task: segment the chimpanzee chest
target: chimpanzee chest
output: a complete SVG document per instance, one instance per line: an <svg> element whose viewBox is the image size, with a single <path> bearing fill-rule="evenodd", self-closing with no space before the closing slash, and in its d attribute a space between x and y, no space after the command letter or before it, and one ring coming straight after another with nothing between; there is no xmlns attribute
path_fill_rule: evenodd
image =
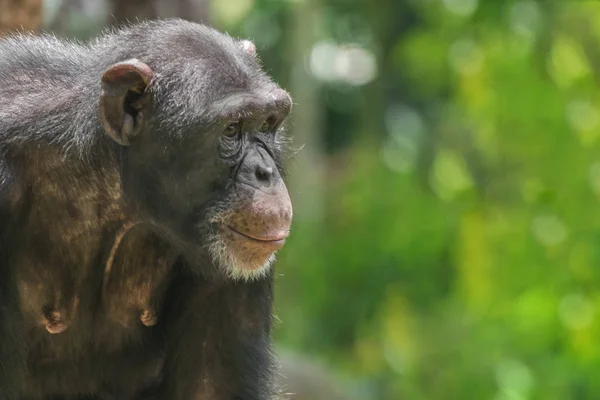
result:
<svg viewBox="0 0 600 400"><path fill-rule="evenodd" d="M28 374L21 389L24 397L35 399L47 398L48 394L63 396L86 394L103 394L111 398L132 398L141 390L151 388L158 383L164 359L162 311L168 286L173 258L171 248L156 236L133 228L123 239L115 254L110 268L101 263L80 266L81 275L70 281L61 281L60 276L64 278L77 269L60 271L66 275L43 272L58 266L41 261L34 251L22 264L20 270L19 286L28 340ZM106 259L106 256L98 255L98 259Z"/></svg>
<svg viewBox="0 0 600 400"><path fill-rule="evenodd" d="M27 337L28 371L22 386L23 397L34 399L46 398L49 394L57 396L88 394L105 395L111 398L132 398L139 391L157 384L164 359L161 316L176 254L170 245L144 227L124 224L118 211L101 210L101 218L88 215L82 218L81 209L70 211L57 197L45 196L45 207L52 205L57 211L52 221L44 221L36 210L40 206L33 203L22 242L27 251L23 251L17 270L20 305Z"/></svg>
<svg viewBox="0 0 600 400"><path fill-rule="evenodd" d="M27 325L44 327L49 334L59 334L69 329L78 319L93 315L94 320L107 321L102 325L114 323L130 329L140 322L147 327L157 323L156 307L160 301L160 293L174 259L172 248L144 226L135 225L135 217L129 212L122 196L118 174L102 180L85 169L77 172L83 176L73 181L65 181L63 171L65 160L57 154L41 157L35 153L27 162L25 172L29 188L22 194L22 200L27 206L24 235L20 240L23 250L17 274L22 310ZM45 159L43 164L36 163L36 159Z"/></svg>

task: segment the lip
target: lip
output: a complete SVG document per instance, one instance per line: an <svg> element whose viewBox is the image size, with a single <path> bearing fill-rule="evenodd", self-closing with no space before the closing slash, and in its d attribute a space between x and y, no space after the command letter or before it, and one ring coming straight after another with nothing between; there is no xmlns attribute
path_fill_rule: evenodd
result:
<svg viewBox="0 0 600 400"><path fill-rule="evenodd" d="M243 233L228 225L224 225L224 227L236 235L240 236L250 241L262 244L271 245L278 247L282 247L285 243L286 240L290 233L286 231L281 231L271 234L266 234L265 236L259 237L253 236L246 233Z"/></svg>

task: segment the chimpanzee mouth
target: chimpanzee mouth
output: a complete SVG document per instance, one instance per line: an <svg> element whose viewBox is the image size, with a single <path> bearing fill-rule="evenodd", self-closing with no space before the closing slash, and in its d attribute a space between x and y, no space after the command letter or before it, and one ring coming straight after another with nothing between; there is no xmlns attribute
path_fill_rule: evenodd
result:
<svg viewBox="0 0 600 400"><path fill-rule="evenodd" d="M219 231L209 240L208 249L216 264L222 267L230 278L236 280L240 279L245 281L259 279L267 274L275 258L275 253L283 247L288 236L289 231L268 231L259 235L255 233L246 233L224 222L217 225Z"/></svg>
<svg viewBox="0 0 600 400"><path fill-rule="evenodd" d="M269 245L276 247L281 247L285 244L286 240L289 235L289 231L280 231L259 236L247 233L243 233L231 226L226 224L223 224L224 227L235 235L244 239L254 242L258 244Z"/></svg>

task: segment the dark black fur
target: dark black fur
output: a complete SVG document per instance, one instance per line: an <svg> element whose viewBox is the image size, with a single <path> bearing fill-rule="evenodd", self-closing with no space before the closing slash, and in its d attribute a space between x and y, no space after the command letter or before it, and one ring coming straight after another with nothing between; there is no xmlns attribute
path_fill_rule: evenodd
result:
<svg viewBox="0 0 600 400"><path fill-rule="evenodd" d="M273 360L270 348L272 273L248 282L225 278L202 242L215 232L207 219L228 209L247 142L230 143L219 135L231 120L271 112L263 103L236 94L250 93L267 96L279 88L262 72L256 57L243 51L239 42L206 27L178 20L143 23L108 33L86 46L49 37L17 36L0 40L0 400L61 398L241 400L264 400L273 398ZM119 146L104 133L97 114L101 75L116 62L136 58L151 66L155 76L147 90L152 99L153 111L140 141L130 147ZM49 301L68 310L70 328L53 336L38 326L43 303ZM273 133L255 136L258 144L272 159L282 176L283 143L279 126L290 107L285 103ZM122 226L129 219L143 222L129 232L118 249L108 283L105 278L107 259ZM148 328L137 320L138 302L147 304L159 314L159 323Z"/></svg>

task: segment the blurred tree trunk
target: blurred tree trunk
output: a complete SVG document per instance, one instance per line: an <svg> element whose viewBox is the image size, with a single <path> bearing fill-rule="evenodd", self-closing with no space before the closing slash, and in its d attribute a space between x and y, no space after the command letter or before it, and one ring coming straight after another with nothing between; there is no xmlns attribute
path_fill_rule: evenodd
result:
<svg viewBox="0 0 600 400"><path fill-rule="evenodd" d="M126 1L122 0L109 0L115 24L128 21L134 22L135 20L174 17L180 17L191 21L195 21L207 23L209 19L209 0L130 0Z"/></svg>
<svg viewBox="0 0 600 400"><path fill-rule="evenodd" d="M294 146L302 148L289 166L290 174L290 194L294 203L294 214L300 220L314 222L313 227L318 230L324 217L325 199L325 162L323 154L323 145L320 127L322 123L323 114L320 99L321 93L318 83L306 67L306 58L318 38L317 32L321 32L319 16L321 14L319 0L296 1L294 3L290 27L291 35L289 46L291 57L292 74L290 85L290 90L294 103L299 105L293 109L291 126Z"/></svg>
<svg viewBox="0 0 600 400"><path fill-rule="evenodd" d="M31 30L35 31L40 28L42 21L42 0L0 0L0 35L4 34L12 30Z"/></svg>

